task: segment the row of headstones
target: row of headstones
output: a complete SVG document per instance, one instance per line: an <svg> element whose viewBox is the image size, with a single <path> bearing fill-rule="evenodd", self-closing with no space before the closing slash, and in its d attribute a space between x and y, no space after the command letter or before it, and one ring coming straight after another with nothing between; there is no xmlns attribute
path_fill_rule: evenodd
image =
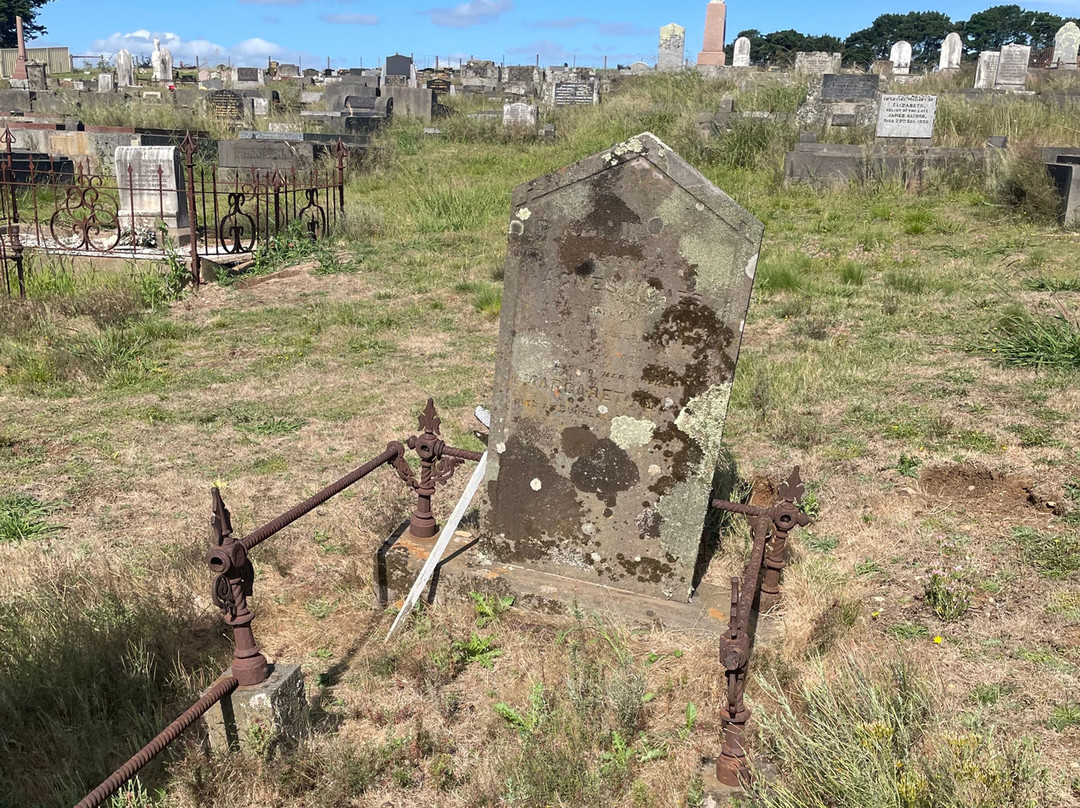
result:
<svg viewBox="0 0 1080 808"><path fill-rule="evenodd" d="M681 70L684 66L685 29L673 23L661 29L660 46L657 69L663 71ZM1060 68L1076 70L1080 45L1080 29L1075 22L1069 21L1058 30L1055 37L1054 64ZM944 39L939 56L939 70L953 70L959 68L963 53L963 43L959 34L953 31ZM902 40L892 46L889 57L895 75L907 75L910 71L912 60L912 44ZM732 67L746 67L750 66L751 40L744 36L736 39L733 48ZM1006 49L1026 48L1025 52L1030 58L1030 46L1006 45L1000 53L1005 54ZM808 57L826 55L799 53L796 58L796 71L802 56L804 61L809 61ZM981 63L992 52L985 52L979 56ZM1004 85L1009 86L1014 82L1006 81Z"/></svg>

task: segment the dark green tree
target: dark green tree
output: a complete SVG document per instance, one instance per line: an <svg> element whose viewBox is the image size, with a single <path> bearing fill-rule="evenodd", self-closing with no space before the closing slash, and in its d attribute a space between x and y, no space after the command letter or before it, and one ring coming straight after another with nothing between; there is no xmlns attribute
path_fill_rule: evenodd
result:
<svg viewBox="0 0 1080 808"><path fill-rule="evenodd" d="M35 22L35 18L39 8L50 0L0 0L0 48L17 48L16 16L22 16L24 36L27 41L47 33L46 27Z"/></svg>
<svg viewBox="0 0 1080 808"><path fill-rule="evenodd" d="M966 46L973 52L996 50L1007 44L1030 45L1037 50L1053 46L1055 32L1064 24L1064 19L1051 13L1027 11L1016 5L1003 5L992 7L972 15L962 27Z"/></svg>
<svg viewBox="0 0 1080 808"><path fill-rule="evenodd" d="M937 62L941 45L947 34L961 27L952 22L948 16L939 12L926 11L903 14L887 14L877 17L869 28L854 32L844 42L844 57L846 62L866 67L876 60L888 58L892 45L904 39L912 45L912 63L919 65L930 65Z"/></svg>

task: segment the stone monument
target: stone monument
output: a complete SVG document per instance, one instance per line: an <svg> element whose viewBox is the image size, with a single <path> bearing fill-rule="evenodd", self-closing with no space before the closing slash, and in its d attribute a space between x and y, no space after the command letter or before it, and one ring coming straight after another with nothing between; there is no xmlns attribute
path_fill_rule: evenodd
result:
<svg viewBox="0 0 1080 808"><path fill-rule="evenodd" d="M161 222L170 230L189 227L185 175L181 162L179 149L171 146L120 146L115 149L114 162L120 208L117 214L118 223L125 230L156 230Z"/></svg>
<svg viewBox="0 0 1080 808"><path fill-rule="evenodd" d="M732 67L748 67L750 64L750 55L751 43L748 37L740 37L736 39L733 48L733 52Z"/></svg>
<svg viewBox="0 0 1080 808"><path fill-rule="evenodd" d="M912 47L909 42L901 40L893 45L890 51L889 59L893 66L893 75L908 75L910 71L910 67L912 59Z"/></svg>
<svg viewBox="0 0 1080 808"><path fill-rule="evenodd" d="M764 226L653 135L648 132L518 188L513 193L501 321L495 371L482 551L491 561L535 571L545 580L581 582L657 598L686 602L705 556L702 540L721 451L723 428Z"/></svg>
<svg viewBox="0 0 1080 808"><path fill-rule="evenodd" d="M1058 69L1076 69L1080 47L1080 29L1074 21L1068 21L1057 32L1055 36L1054 53L1054 63Z"/></svg>
<svg viewBox="0 0 1080 808"><path fill-rule="evenodd" d="M532 131L536 129L538 122L538 106L520 102L504 104L503 111L503 127L524 129Z"/></svg>
<svg viewBox="0 0 1080 808"><path fill-rule="evenodd" d="M995 84L1000 54L998 51L984 51L980 53L977 64L974 85L975 89L993 89Z"/></svg>
<svg viewBox="0 0 1080 808"><path fill-rule="evenodd" d="M154 38L154 50L151 56L151 62L153 71L152 78L153 81L167 84L173 82L173 61L171 53L168 48L161 47L159 38Z"/></svg>
<svg viewBox="0 0 1080 808"><path fill-rule="evenodd" d="M657 70L663 72L675 72L684 69L685 63L685 28L675 23L670 23L660 29L658 61L657 62Z"/></svg>
<svg viewBox="0 0 1080 808"><path fill-rule="evenodd" d="M710 0L707 7L703 47L697 58L697 65L710 65L723 66L726 60L725 45L726 5L722 0Z"/></svg>
<svg viewBox="0 0 1080 808"><path fill-rule="evenodd" d="M955 32L950 32L942 44L939 60L939 71L959 69L963 51L963 45L959 34Z"/></svg>
<svg viewBox="0 0 1080 808"><path fill-rule="evenodd" d="M134 66L132 54L127 49L121 49L116 55L117 87L128 87L135 86L134 71Z"/></svg>
<svg viewBox="0 0 1080 808"><path fill-rule="evenodd" d="M996 89L1025 90L1030 59L1031 47L1027 45L1009 44L1001 48L994 85Z"/></svg>
<svg viewBox="0 0 1080 808"><path fill-rule="evenodd" d="M796 73L803 74L814 74L839 73L841 66L841 54L824 52L797 52L794 67Z"/></svg>
<svg viewBox="0 0 1080 808"><path fill-rule="evenodd" d="M103 72L98 74L97 78L98 86L98 91L104 93L111 93L114 89L114 78L112 72Z"/></svg>
<svg viewBox="0 0 1080 808"><path fill-rule="evenodd" d="M932 139L936 113L937 95L893 95L883 94L880 99L876 136L885 139Z"/></svg>

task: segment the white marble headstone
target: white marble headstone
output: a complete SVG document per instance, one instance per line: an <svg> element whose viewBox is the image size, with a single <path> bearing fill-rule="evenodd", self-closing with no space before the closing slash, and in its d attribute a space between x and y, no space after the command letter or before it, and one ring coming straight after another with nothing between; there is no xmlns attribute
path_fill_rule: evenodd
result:
<svg viewBox="0 0 1080 808"><path fill-rule="evenodd" d="M745 36L736 39L733 48L733 54L732 67L746 67L750 65L750 59L751 41Z"/></svg>
<svg viewBox="0 0 1080 808"><path fill-rule="evenodd" d="M979 89L993 89L995 84L1000 54L998 51L984 51L980 53L976 68L974 88Z"/></svg>
<svg viewBox="0 0 1080 808"><path fill-rule="evenodd" d="M936 113L937 95L881 95L876 134L878 138L904 138L927 139L932 138Z"/></svg>
<svg viewBox="0 0 1080 808"><path fill-rule="evenodd" d="M1080 47L1080 29L1075 22L1069 21L1062 26L1055 35L1054 56L1054 63L1061 69L1076 69Z"/></svg>
<svg viewBox="0 0 1080 808"><path fill-rule="evenodd" d="M951 32L945 39L942 45L939 61L939 70L949 70L959 68L963 50L962 41L959 34L955 32Z"/></svg>
<svg viewBox="0 0 1080 808"><path fill-rule="evenodd" d="M116 54L117 84L120 87L130 87L135 85L134 76L134 66L132 54L127 49L122 49Z"/></svg>
<svg viewBox="0 0 1080 808"><path fill-rule="evenodd" d="M909 42L901 40L894 44L891 49L889 59L893 66L893 71L894 75L908 75L910 71L910 67L912 59L912 47Z"/></svg>
<svg viewBox="0 0 1080 808"><path fill-rule="evenodd" d="M1002 47L998 64L995 88L1004 89L1025 90L1030 59L1031 47L1027 45L1010 44Z"/></svg>
<svg viewBox="0 0 1080 808"><path fill-rule="evenodd" d="M185 176L178 147L169 146L121 146L116 148L114 159L119 201L118 220L124 231L156 229L162 221L167 228L184 228L188 226Z"/></svg>

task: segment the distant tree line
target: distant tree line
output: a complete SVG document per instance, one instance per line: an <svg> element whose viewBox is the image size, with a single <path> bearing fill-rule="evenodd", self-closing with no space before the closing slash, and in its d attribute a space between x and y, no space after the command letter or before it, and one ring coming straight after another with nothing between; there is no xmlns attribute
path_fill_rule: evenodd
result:
<svg viewBox="0 0 1080 808"><path fill-rule="evenodd" d="M844 40L831 35L811 36L791 29L764 34L754 28L738 33L751 41L751 62L791 67L798 51L841 52L845 64L867 67L876 60L888 58L891 47L896 41L905 40L912 44L912 64L929 66L937 63L942 42L950 32L959 32L967 54L972 55L985 50L998 50L1004 45L1013 43L1031 46L1036 51L1053 46L1055 33L1069 19L1047 12L1026 10L1017 5L999 5L974 14L967 20L952 20L944 13L929 11L879 15L869 27L853 33ZM730 65L733 46L731 42L726 49Z"/></svg>

